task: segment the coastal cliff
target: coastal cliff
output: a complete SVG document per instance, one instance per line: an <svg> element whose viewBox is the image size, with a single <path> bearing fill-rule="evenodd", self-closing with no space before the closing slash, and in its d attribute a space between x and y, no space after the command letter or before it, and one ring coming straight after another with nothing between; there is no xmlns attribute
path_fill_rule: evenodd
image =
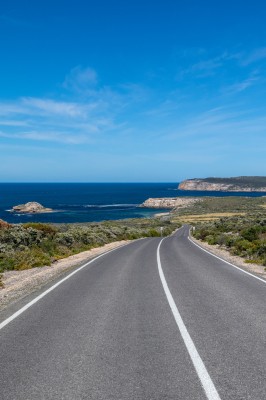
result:
<svg viewBox="0 0 266 400"><path fill-rule="evenodd" d="M247 192L266 192L266 177L253 177L241 176L243 177L223 178L216 178L194 179L184 180L179 184L178 189L181 190L209 191Z"/></svg>
<svg viewBox="0 0 266 400"><path fill-rule="evenodd" d="M180 198L150 198L143 202L140 206L140 207L151 208L164 209L162 208L169 209L177 208L188 207L187 206L196 202L200 200L201 199L195 198L184 198L178 197Z"/></svg>

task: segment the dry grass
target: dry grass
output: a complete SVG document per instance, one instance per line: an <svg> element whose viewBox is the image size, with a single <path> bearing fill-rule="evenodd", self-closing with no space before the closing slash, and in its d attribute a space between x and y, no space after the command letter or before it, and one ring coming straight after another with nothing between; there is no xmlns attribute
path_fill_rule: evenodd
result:
<svg viewBox="0 0 266 400"><path fill-rule="evenodd" d="M209 221L217 220L221 218L225 217L242 216L246 214L244 213L237 213L229 212L226 212L222 213L214 213L200 214L196 214L180 216L177 220L181 221L184 223L194 222Z"/></svg>

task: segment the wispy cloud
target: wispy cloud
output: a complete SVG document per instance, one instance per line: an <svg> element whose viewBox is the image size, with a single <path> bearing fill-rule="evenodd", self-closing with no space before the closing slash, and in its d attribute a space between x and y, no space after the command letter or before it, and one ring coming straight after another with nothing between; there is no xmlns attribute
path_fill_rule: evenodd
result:
<svg viewBox="0 0 266 400"><path fill-rule="evenodd" d="M243 66L247 66L251 64L255 63L264 59L266 59L266 47L262 47L254 50L247 54L243 54L241 61L241 63Z"/></svg>
<svg viewBox="0 0 266 400"><path fill-rule="evenodd" d="M178 72L177 79L181 79L188 75L193 75L202 78L210 76L215 74L216 70L221 68L224 64L230 57L230 56L226 51L213 57L208 57L208 53L205 52L197 56L197 60L200 59L199 61L192 63L185 68Z"/></svg>
<svg viewBox="0 0 266 400"><path fill-rule="evenodd" d="M226 105L231 94L241 95L244 91L261 82L261 76L258 70L248 71L236 80L231 79L227 85L218 86L215 93L209 92L207 102L202 101L202 97L196 98L194 88L192 92L186 92L186 88L170 88L163 93L159 90L135 83L117 83L115 87L103 85L94 70L89 68L74 67L64 81L65 88L60 87L60 92L56 96L47 98L35 97L23 97L10 101L0 101L0 137L7 142L16 141L61 143L66 145L76 145L89 144L101 146L109 143L127 147L139 147L138 140L150 146L157 145L168 139L174 143L192 138L194 144L198 137L202 141L206 138L215 138L222 146L224 133L229 136L241 133L247 135L249 131L264 133L265 120L261 116L257 118L249 118L245 115L248 105L244 105L242 112L229 110ZM220 70L233 54L226 52L213 58L207 58L204 52L205 59L191 65L189 72L197 74ZM213 106L209 111L199 113L199 109L203 110Z"/></svg>
<svg viewBox="0 0 266 400"><path fill-rule="evenodd" d="M96 140L96 135L100 138L104 135L126 128L127 121L123 116L126 109L146 100L148 91L140 85L128 83L118 86L114 89L99 84L97 74L92 68L75 67L66 77L63 86L69 90L69 94L61 93L55 98L24 97L11 101L0 101L0 125L2 129L0 136L3 138L24 140L59 142L69 144L90 143ZM58 99L64 96L64 101Z"/></svg>
<svg viewBox="0 0 266 400"><path fill-rule="evenodd" d="M2 126L1 137L34 140L42 140L47 141L77 144L90 141L92 136L96 133L101 133L111 131L115 128L116 124L114 120L115 116L110 113L106 108L99 103L85 103L63 102L52 99L34 98L22 98L14 101L0 104L0 126ZM27 131L24 130L27 126Z"/></svg>
<svg viewBox="0 0 266 400"><path fill-rule="evenodd" d="M89 142L87 137L80 134L76 136L73 135L73 132L61 132L55 131L49 130L51 131L40 130L36 131L28 130L30 131L8 132L0 131L0 137L5 138L11 140L17 139L21 140L34 141L40 141L53 142L69 144L80 144L85 142Z"/></svg>
<svg viewBox="0 0 266 400"><path fill-rule="evenodd" d="M210 59L200 61L197 63L188 68L187 73L192 72L190 73L198 72L202 73L202 72L210 74L211 73L218 68L220 68L223 64L223 60L226 58L224 57L226 56L223 55Z"/></svg>
<svg viewBox="0 0 266 400"><path fill-rule="evenodd" d="M0 120L0 126L4 126L17 127L22 127L29 126L30 124L29 122L25 120L25 121L10 120L6 119L7 120Z"/></svg>
<svg viewBox="0 0 266 400"><path fill-rule="evenodd" d="M168 140L182 139L182 138L186 139L190 138L190 142L193 147L197 138L201 142L205 142L205 145L211 144L211 140L215 140L218 145L222 148L225 143L225 138L228 145L231 146L233 151L237 150L237 146L232 146L233 140L240 149L242 145L246 148L248 148L248 143L254 144L257 135L266 139L266 117L261 115L254 115L252 112L248 113L244 111L234 110L236 111L230 110L225 107L220 107L202 113L196 116L188 122L180 126L168 136Z"/></svg>
<svg viewBox="0 0 266 400"><path fill-rule="evenodd" d="M239 93L240 93L260 82L261 82L262 79L261 78L257 73L256 71L253 73L247 78L230 85L223 87L221 91L223 92L221 93L233 95Z"/></svg>
<svg viewBox="0 0 266 400"><path fill-rule="evenodd" d="M86 68L82 68L81 66L77 66L71 70L69 74L67 74L64 81L62 85L65 89L76 92L80 93L84 93L84 91L90 91L97 85L98 81L98 77L96 71L93 69L88 67Z"/></svg>
<svg viewBox="0 0 266 400"><path fill-rule="evenodd" d="M266 59L266 47L262 47L248 51L246 50L230 51L226 50L211 57L210 52L205 51L197 52L188 52L185 58L186 62L180 65L188 64L185 68L180 69L176 76L178 80L187 78L189 76L199 78L207 78L221 73L226 74L227 70L233 73L240 70L244 67L253 67Z"/></svg>

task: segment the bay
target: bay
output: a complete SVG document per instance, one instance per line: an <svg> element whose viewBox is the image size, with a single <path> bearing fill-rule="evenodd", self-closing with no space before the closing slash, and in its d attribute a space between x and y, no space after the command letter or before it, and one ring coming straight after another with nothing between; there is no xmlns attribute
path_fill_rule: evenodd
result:
<svg viewBox="0 0 266 400"><path fill-rule="evenodd" d="M0 218L11 223L40 222L66 223L83 222L96 222L104 220L114 220L128 218L134 218L149 217L157 213L166 210L140 208L139 205L150 197L167 197L188 196L192 197L205 196L213 196L217 197L226 196L245 196L256 197L264 195L266 193L239 193L219 192L177 191L178 183L170 183L0 183ZM36 214L28 214L10 213L9 211L14 205L23 204L30 201L36 201L47 207L51 208L56 211L52 213Z"/></svg>

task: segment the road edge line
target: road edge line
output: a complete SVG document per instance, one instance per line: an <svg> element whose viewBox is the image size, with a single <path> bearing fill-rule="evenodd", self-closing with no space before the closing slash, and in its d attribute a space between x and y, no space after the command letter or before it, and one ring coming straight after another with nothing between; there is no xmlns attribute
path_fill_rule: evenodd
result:
<svg viewBox="0 0 266 400"><path fill-rule="evenodd" d="M231 263L220 257L212 253L206 249L203 248L203 247L196 243L188 236L188 240L193 244L203 251L216 258L231 266L248 275L249 275L254 278L266 284L266 280L255 275L245 270L240 267L236 266L235 264Z"/></svg>
<svg viewBox="0 0 266 400"><path fill-rule="evenodd" d="M82 265L69 274L46 290L32 300L17 311L0 323L0 330L1 330L7 325L23 313L29 308L40 300L55 289L64 282L83 269L93 262L107 254L126 246L132 243L127 243L115 248L107 251L97 256L91 260Z"/></svg>
<svg viewBox="0 0 266 400"><path fill-rule="evenodd" d="M204 364L188 331L184 323L176 305L166 281L163 271L161 263L160 254L160 248L162 243L164 239L162 239L159 244L157 248L157 263L159 274L164 291L177 325L190 357L200 381L204 390L208 400L221 400L221 399L209 374Z"/></svg>

